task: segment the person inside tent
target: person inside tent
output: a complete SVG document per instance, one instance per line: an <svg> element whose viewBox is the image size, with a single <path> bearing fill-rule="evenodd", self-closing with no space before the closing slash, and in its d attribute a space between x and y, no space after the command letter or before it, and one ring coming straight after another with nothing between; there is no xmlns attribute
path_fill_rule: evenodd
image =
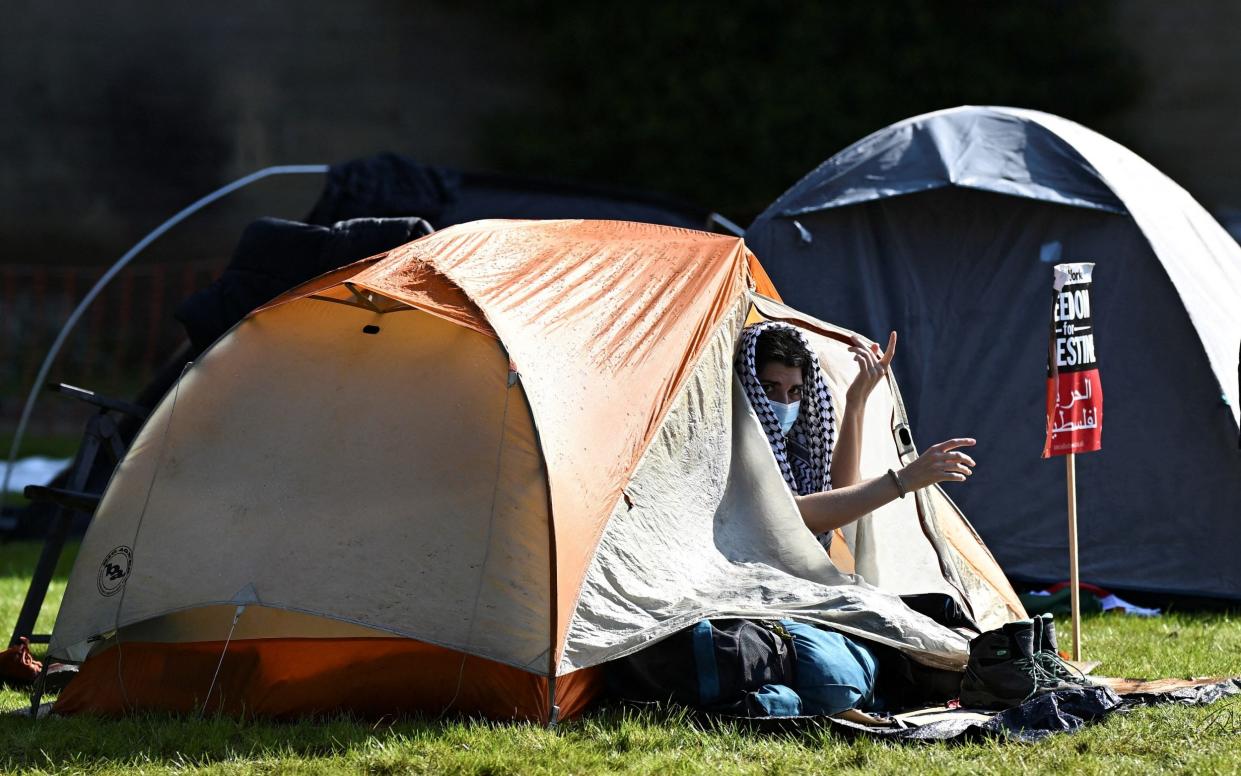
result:
<svg viewBox="0 0 1241 776"><path fill-rule="evenodd" d="M976 444L972 438L954 438L931 446L907 466L864 481L860 476L863 419L867 397L885 376L895 352L897 334L893 332L884 351L855 337L850 348L860 372L847 389L844 415L838 421L828 385L806 338L793 325L769 320L744 328L736 356L736 370L748 397L761 422L785 480L793 492L804 522L826 548L830 543L833 531L898 498L941 481L963 481L971 475L975 461L959 449Z"/></svg>
<svg viewBox="0 0 1241 776"><path fill-rule="evenodd" d="M838 421L830 391L807 339L792 325L771 321L752 325L743 329L735 365L749 399L762 424L787 484L793 492L804 522L826 548L830 543L833 531L910 492L943 481L965 481L976 463L958 448L974 445L974 439L952 439L932 446L908 466L864 481L859 474L865 401L885 375L895 352L897 336L892 332L885 352L856 338L850 348L860 372L847 389L844 414ZM886 702L877 696L879 658L869 645L834 631L791 620L780 623L791 635L797 662L791 687L769 686L762 690L769 697L786 699L780 713L846 715L883 708Z"/></svg>
<svg viewBox="0 0 1241 776"><path fill-rule="evenodd" d="M893 709L923 690L938 701L950 698L960 685L961 673L929 669L884 671L884 684L880 684L880 663L901 659L897 652L822 626L789 618L776 621L741 618L704 619L670 639L616 661L608 678L618 696L646 702L674 697L708 711L771 717L810 715L838 716L868 725L876 721L866 713ZM773 320L744 328L736 353L735 370L761 422L786 483L793 492L804 522L826 546L833 531L912 491L938 482L966 480L975 462L958 448L974 445L973 439L954 439L935 445L906 467L865 481L859 473L865 400L884 377L895 352L896 334L890 336L886 352L857 339L850 347L860 372L847 389L844 411L838 421L826 380L806 337L793 326ZM909 683L927 684L907 693Z"/></svg>

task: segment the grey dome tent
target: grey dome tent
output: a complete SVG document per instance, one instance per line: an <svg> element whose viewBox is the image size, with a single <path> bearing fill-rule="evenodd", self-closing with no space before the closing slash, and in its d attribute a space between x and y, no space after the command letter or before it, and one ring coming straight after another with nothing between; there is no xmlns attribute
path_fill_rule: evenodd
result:
<svg viewBox="0 0 1241 776"><path fill-rule="evenodd" d="M1238 341L1241 337L1241 247L1183 189L1126 148L1073 122L1046 113L1008 108L963 107L915 117L880 130L830 158L783 194L747 230L746 239L790 304L881 341L892 328L902 335L895 363L917 439L976 436L979 467L969 483L951 490L1011 578L1050 582L1068 577L1064 465L1040 459L1052 263L1094 260L1096 339L1106 402L1102 451L1077 457L1083 579L1106 587L1241 599L1241 455L1238 449Z"/></svg>

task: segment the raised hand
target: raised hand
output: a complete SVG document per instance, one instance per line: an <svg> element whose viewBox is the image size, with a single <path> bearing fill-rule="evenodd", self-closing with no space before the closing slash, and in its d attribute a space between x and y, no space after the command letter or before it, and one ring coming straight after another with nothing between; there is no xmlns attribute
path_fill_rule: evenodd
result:
<svg viewBox="0 0 1241 776"><path fill-rule="evenodd" d="M906 491L910 492L939 482L950 481L963 481L973 473L972 468L977 464L970 456L958 450L958 448L975 446L977 440L970 438L955 438L930 446L915 460L899 471L899 477Z"/></svg>
<svg viewBox="0 0 1241 776"><path fill-rule="evenodd" d="M852 344L849 349L859 367L859 372L847 390L846 399L848 403L860 402L864 404L865 400L886 374L894 355L898 336L893 330L890 334L886 349L880 352L878 344L868 344L855 334L852 338Z"/></svg>

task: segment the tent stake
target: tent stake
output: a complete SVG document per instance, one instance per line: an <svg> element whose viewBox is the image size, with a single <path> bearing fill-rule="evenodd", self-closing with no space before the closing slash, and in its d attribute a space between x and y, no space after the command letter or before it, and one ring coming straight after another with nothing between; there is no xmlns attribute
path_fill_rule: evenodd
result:
<svg viewBox="0 0 1241 776"><path fill-rule="evenodd" d="M556 678L554 674L548 677L548 707L547 728L554 730L559 722L560 709L556 702Z"/></svg>
<svg viewBox="0 0 1241 776"><path fill-rule="evenodd" d="M1081 661L1081 629L1080 606L1079 572L1075 470L1075 453L1070 453L1065 456L1066 464L1069 532L1071 611L1073 638L1072 645L1072 660Z"/></svg>

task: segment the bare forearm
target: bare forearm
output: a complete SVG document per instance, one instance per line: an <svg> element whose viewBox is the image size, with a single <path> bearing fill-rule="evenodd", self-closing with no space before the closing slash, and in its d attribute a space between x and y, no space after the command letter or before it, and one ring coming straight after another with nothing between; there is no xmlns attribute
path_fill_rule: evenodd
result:
<svg viewBox="0 0 1241 776"><path fill-rule="evenodd" d="M804 522L811 531L816 534L834 530L854 522L862 516L900 497L900 492L890 476L886 474L880 477L814 494L795 497Z"/></svg>
<svg viewBox="0 0 1241 776"><path fill-rule="evenodd" d="M846 405L846 409L837 432L836 444L832 454L831 479L834 488L844 487L856 484L860 479L860 466L864 405L864 399L858 401L850 400Z"/></svg>
<svg viewBox="0 0 1241 776"><path fill-rule="evenodd" d="M896 499L904 492L910 493L937 483L949 481L961 482L971 475L975 461L957 449L975 445L975 440L970 438L955 438L933 445L911 463L893 475L887 474L862 482L836 488L826 492L795 497L804 522L813 533L821 533L848 525L862 516Z"/></svg>

